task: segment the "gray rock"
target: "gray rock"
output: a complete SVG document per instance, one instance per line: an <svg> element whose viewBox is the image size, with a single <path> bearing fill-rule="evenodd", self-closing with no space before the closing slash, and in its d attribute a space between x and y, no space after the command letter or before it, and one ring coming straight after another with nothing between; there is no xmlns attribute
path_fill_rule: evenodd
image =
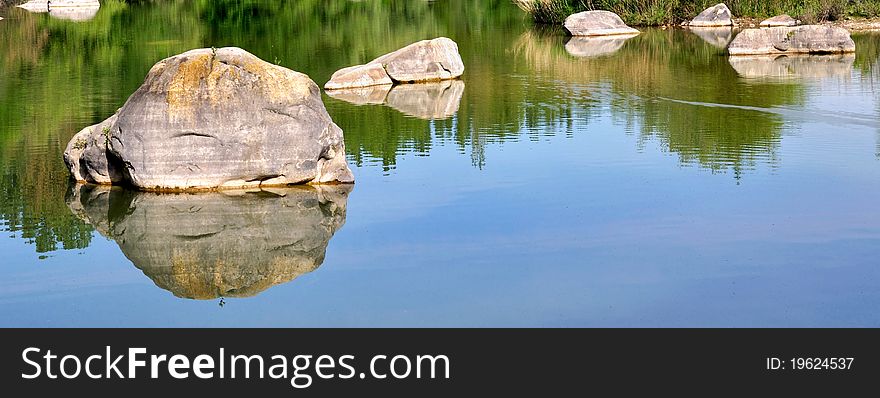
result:
<svg viewBox="0 0 880 398"><path fill-rule="evenodd" d="M125 182L143 190L206 190L308 183L353 182L353 176L346 162L342 132L332 121L321 100L320 90L308 76L261 60L239 48L193 50L161 61L151 69L145 81L118 112L109 132L109 144L105 158L118 161L114 166L124 171ZM75 178L77 164L93 162L91 152L85 151L77 163L75 153L71 150L69 167ZM76 179L91 182L88 178Z"/></svg>
<svg viewBox="0 0 880 398"><path fill-rule="evenodd" d="M787 14L783 14L766 19L760 23L760 27L791 27L795 26L800 25L800 21L793 18Z"/></svg>
<svg viewBox="0 0 880 398"><path fill-rule="evenodd" d="M364 65L360 65L344 68L334 73L329 81L325 84L324 88L328 90L333 90L364 87L368 87L393 84L392 80L381 63L375 62Z"/></svg>
<svg viewBox="0 0 880 398"><path fill-rule="evenodd" d="M112 127L118 118L116 114L101 123L85 128L74 136L68 144L63 156L64 160L74 179L81 182L100 184L114 184L121 183L125 180L124 171L120 166L120 162L107 152Z"/></svg>
<svg viewBox="0 0 880 398"><path fill-rule="evenodd" d="M565 29L573 36L585 36L624 35L629 35L638 34L639 31L626 25L618 15L609 11L593 10L595 11L585 11L568 16L564 22Z"/></svg>
<svg viewBox="0 0 880 398"><path fill-rule="evenodd" d="M249 191L237 190L204 193L168 194L137 192L114 187L78 185L68 197L68 204L73 212L95 226L100 233L116 242L127 258L159 287L171 292L177 297L193 299L212 299L220 297L246 297L255 295L273 286L285 283L316 269L323 263L327 246L332 236L345 223L347 199L352 185L302 186Z"/></svg>
<svg viewBox="0 0 880 398"><path fill-rule="evenodd" d="M706 9L699 14L692 20L690 21L689 26L698 27L709 27L730 26L734 25L730 9L724 3L720 3Z"/></svg>
<svg viewBox="0 0 880 398"><path fill-rule="evenodd" d="M393 52L382 56L364 65L348 67L336 72L325 85L326 90L362 87L392 83L408 83L449 80L459 77L464 73L464 65L459 53L457 44L450 39L443 37L430 40L426 40L415 43ZM390 81L382 73L382 68Z"/></svg>
<svg viewBox="0 0 880 398"><path fill-rule="evenodd" d="M734 37L732 27L690 27L688 30L693 33L712 46L724 49L727 47Z"/></svg>
<svg viewBox="0 0 880 398"><path fill-rule="evenodd" d="M851 76L855 59L855 54L847 54L819 55L762 55L729 57L729 61L734 70L742 77L748 79L775 80L806 79L817 79L833 77L842 77L847 78Z"/></svg>
<svg viewBox="0 0 880 398"><path fill-rule="evenodd" d="M756 29L747 29L740 32L728 47L729 55L793 54L804 53L846 53L855 51L855 44L847 30L843 28L818 25L806 25L797 27L779 27Z"/></svg>
<svg viewBox="0 0 880 398"><path fill-rule="evenodd" d="M393 86L389 85L326 91L330 97L358 105L386 105L409 116L427 120L445 119L453 116L458 111L465 87L464 81L458 80L445 80L447 81L416 84L404 84Z"/></svg>
<svg viewBox="0 0 880 398"><path fill-rule="evenodd" d="M566 42L565 47L566 51L573 56L581 58L595 58L610 55L620 50L628 39L638 36L635 34L621 35L588 37L586 36L573 36Z"/></svg>

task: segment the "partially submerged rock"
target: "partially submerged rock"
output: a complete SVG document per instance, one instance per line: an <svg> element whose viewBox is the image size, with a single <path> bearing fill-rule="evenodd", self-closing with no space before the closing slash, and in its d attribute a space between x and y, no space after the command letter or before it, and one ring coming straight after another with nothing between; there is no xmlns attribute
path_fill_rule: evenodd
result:
<svg viewBox="0 0 880 398"><path fill-rule="evenodd" d="M377 58L367 64L344 68L334 73L330 80L323 87L328 90L363 87L396 83L410 83L449 80L460 77L464 71L464 65L459 53L457 44L450 39L443 37L430 40L423 40Z"/></svg>
<svg viewBox="0 0 880 398"><path fill-rule="evenodd" d="M353 182L353 176L346 163L342 130L333 123L322 102L318 86L306 75L266 62L239 48L193 50L161 61L152 68L143 84L116 114L98 127L76 135L64 155L74 179L92 183L126 183L143 190L203 190L312 183ZM101 178L100 167L92 168L91 164L101 164L102 159L107 161L107 178ZM121 180L114 179L112 170L121 171ZM83 138L87 141L83 151L79 152Z"/></svg>
<svg viewBox="0 0 880 398"><path fill-rule="evenodd" d="M791 27L795 26L800 25L800 21L786 14L783 14L766 19L760 23L760 27Z"/></svg>
<svg viewBox="0 0 880 398"><path fill-rule="evenodd" d="M316 269L323 263L329 240L345 223L347 199L352 185L307 186L185 194L166 194L137 192L115 187L88 185L76 185L68 195L67 202L72 212L94 226L98 232L117 243L126 257L159 287L169 291L177 297L202 300L223 297L244 297L253 296L273 286L285 283Z"/></svg>
<svg viewBox="0 0 880 398"><path fill-rule="evenodd" d="M385 68L381 63L374 62L369 64L353 66L344 68L334 73L329 81L325 84L324 89L331 90L377 86L387 85L391 86L394 82L388 74Z"/></svg>
<svg viewBox="0 0 880 398"><path fill-rule="evenodd" d="M617 35L629 35L638 34L639 31L626 25L618 15L609 11L596 10L592 11L586 11L570 15L564 22L565 29L573 36L594 36Z"/></svg>
<svg viewBox="0 0 880 398"><path fill-rule="evenodd" d="M627 40L637 36L637 34L630 34L628 35L598 36L597 37L577 36L570 37L565 45L566 51L573 56L581 58L595 58L610 55L620 50Z"/></svg>
<svg viewBox="0 0 880 398"><path fill-rule="evenodd" d="M740 76L747 79L782 80L810 78L847 77L851 76L855 59L855 54L849 53L847 54L817 55L762 55L729 57L729 63Z"/></svg>
<svg viewBox="0 0 880 398"><path fill-rule="evenodd" d="M704 10L693 19L692 19L688 25L694 27L709 27L732 26L734 25L732 14L729 8L722 2Z"/></svg>
<svg viewBox="0 0 880 398"><path fill-rule="evenodd" d="M855 51L855 44L847 30L843 28L819 25L806 25L797 27L780 27L756 29L748 29L741 31L730 44L728 48L730 55L794 54L811 53L815 54L832 53L847 53Z"/></svg>
<svg viewBox="0 0 880 398"><path fill-rule="evenodd" d="M326 91L330 97L358 105L386 105L409 116L429 120L444 119L454 116L458 110L463 95L465 84L460 80L448 80L446 81L417 84L404 84L393 86L388 85Z"/></svg>

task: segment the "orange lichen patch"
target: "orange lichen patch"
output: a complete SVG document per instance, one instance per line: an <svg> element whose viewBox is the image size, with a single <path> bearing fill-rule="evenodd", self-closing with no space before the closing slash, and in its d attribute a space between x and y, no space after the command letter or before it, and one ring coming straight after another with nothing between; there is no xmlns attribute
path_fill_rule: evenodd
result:
<svg viewBox="0 0 880 398"><path fill-rule="evenodd" d="M211 69L213 58L213 54L202 54L196 55L189 59L180 63L176 72L167 86L166 101L168 105L168 116L173 119L186 118L192 118L195 111L194 107L198 100L200 83L204 79L211 73Z"/></svg>

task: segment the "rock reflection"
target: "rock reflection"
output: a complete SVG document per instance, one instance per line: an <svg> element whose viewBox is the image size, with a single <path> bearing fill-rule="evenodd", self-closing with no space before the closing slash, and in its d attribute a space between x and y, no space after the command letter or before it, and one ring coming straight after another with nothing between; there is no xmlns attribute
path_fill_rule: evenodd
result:
<svg viewBox="0 0 880 398"><path fill-rule="evenodd" d="M727 47L733 39L734 35L733 28L729 27L690 27L689 30L707 43L717 48L726 49Z"/></svg>
<svg viewBox="0 0 880 398"><path fill-rule="evenodd" d="M743 78L754 79L779 80L806 78L847 77L851 76L855 59L855 54L837 54L835 55L810 55L788 56L742 56L730 57L729 61L734 70Z"/></svg>
<svg viewBox="0 0 880 398"><path fill-rule="evenodd" d="M99 7L82 7L68 8L50 9L49 14L50 17L77 22L89 21L95 17L99 11Z"/></svg>
<svg viewBox="0 0 880 398"><path fill-rule="evenodd" d="M386 85L349 89L325 91L329 97L358 105L371 105L384 104L406 115L421 119L429 120L446 119L454 116L458 110L464 91L465 83L460 80L445 80L447 81L414 84Z"/></svg>
<svg viewBox="0 0 880 398"><path fill-rule="evenodd" d="M177 297L202 300L223 297L248 297L317 269L322 264L329 240L345 221L347 199L351 185L305 186L244 191L240 190L193 194L162 194L137 192L115 187L76 185L68 194L67 202L73 212L91 224L103 235L116 241L127 258L159 287L171 292Z"/></svg>
<svg viewBox="0 0 880 398"><path fill-rule="evenodd" d="M40 13L48 13L50 17L77 22L92 20L97 14L100 8L100 3L95 0L57 0L53 1L41 0L32 0L17 7L31 12Z"/></svg>
<svg viewBox="0 0 880 398"><path fill-rule="evenodd" d="M586 58L595 58L610 55L620 50L628 39L638 36L638 34L632 34L630 35L598 36L594 37L580 36L573 36L565 43L565 49L571 56Z"/></svg>

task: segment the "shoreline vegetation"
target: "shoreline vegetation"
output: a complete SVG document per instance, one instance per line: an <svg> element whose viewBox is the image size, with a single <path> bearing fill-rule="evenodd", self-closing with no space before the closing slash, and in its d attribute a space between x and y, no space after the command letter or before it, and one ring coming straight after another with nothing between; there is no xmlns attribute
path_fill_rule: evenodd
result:
<svg viewBox="0 0 880 398"><path fill-rule="evenodd" d="M547 24L561 24L567 16L578 12L592 10L606 10L618 14L628 26L662 26L677 25L690 20L703 10L719 2L718 0L513 0L514 3L529 14L535 22ZM865 20L880 18L880 0L729 0L725 2L731 10L738 24L747 26L761 19L783 14L787 14L807 24L830 22L855 30L880 29L880 23L865 23ZM854 19L863 23L846 23Z"/></svg>

